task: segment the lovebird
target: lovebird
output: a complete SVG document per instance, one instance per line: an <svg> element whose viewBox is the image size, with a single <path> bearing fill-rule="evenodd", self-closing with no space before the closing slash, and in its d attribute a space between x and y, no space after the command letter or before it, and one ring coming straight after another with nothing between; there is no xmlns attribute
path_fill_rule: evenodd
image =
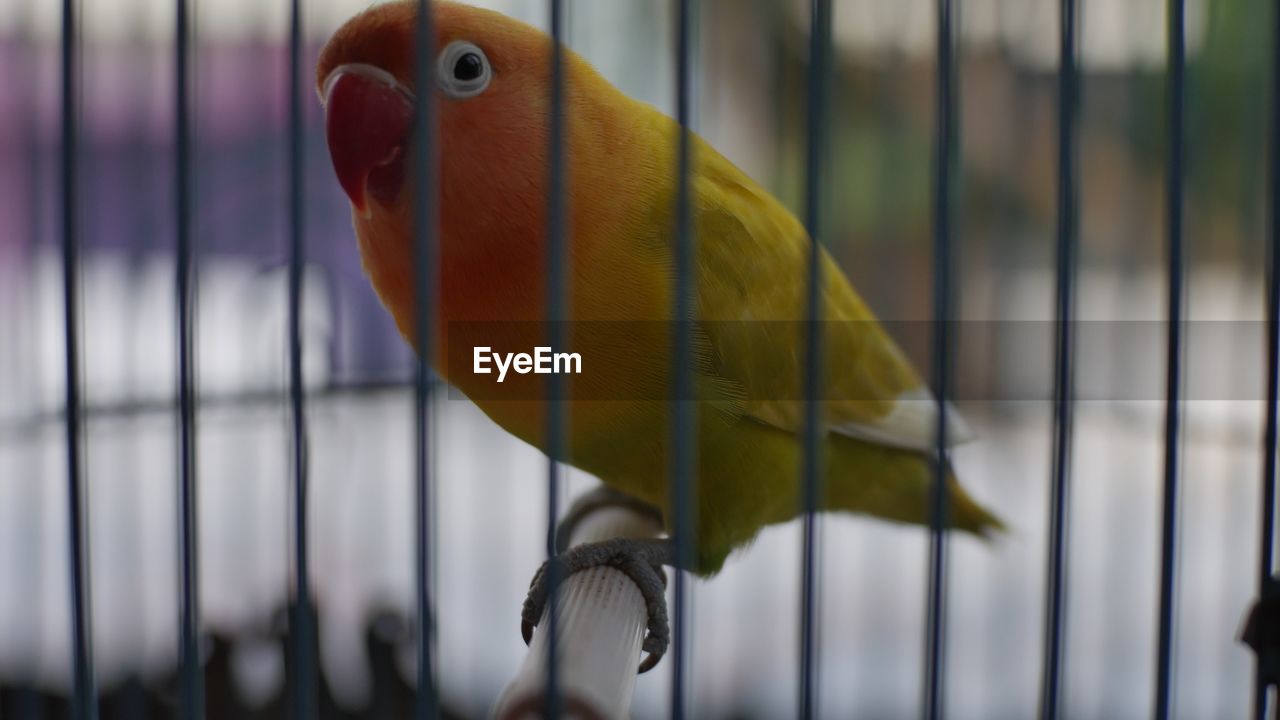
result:
<svg viewBox="0 0 1280 720"><path fill-rule="evenodd" d="M377 4L347 21L324 46L315 73L335 175L350 202L359 252L373 287L409 343L415 338L412 130L417 95L433 92L438 135L438 296L434 303L433 367L500 426L547 452L546 374L509 372L501 382L471 362L479 347L531 351L547 338L551 101L552 39L537 29L498 13L450 2L433 3L436 57L430 78L415 78L416 1ZM567 47L564 62L567 348L580 358L582 373L563 377L566 431L560 459L599 478L613 498L650 505L669 520L672 370L678 123L618 89ZM792 520L801 512L807 272L812 243L804 227L779 200L695 134L691 154L691 229L696 239L693 395L696 423L692 573L711 575L765 526ZM821 508L907 523L928 524L935 473L932 458L939 406L911 364L826 252L821 253L824 341L821 414L824 425ZM603 561L631 569L651 607L647 651L661 655L661 588L643 567L674 562L668 542L621 541L568 558L568 570ZM949 527L983 536L1003 526L948 474ZM968 427L948 405L949 444L968 439ZM536 624L542 602L536 578L524 619Z"/></svg>

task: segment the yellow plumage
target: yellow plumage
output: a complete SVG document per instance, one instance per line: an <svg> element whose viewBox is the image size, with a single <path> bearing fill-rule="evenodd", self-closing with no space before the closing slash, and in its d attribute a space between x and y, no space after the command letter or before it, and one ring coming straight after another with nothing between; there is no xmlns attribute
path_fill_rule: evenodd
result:
<svg viewBox="0 0 1280 720"><path fill-rule="evenodd" d="M622 94L573 52L567 52L567 187L571 347L583 357L586 373L567 381L567 459L617 489L665 509L668 499L673 243L678 127L669 117ZM763 526L792 519L799 513L806 284L811 242L801 224L781 203L701 139L695 139L691 183L697 251L697 566L703 574L717 571L731 551L749 541ZM459 100L441 96L440 348L436 367L504 428L545 450L544 376L521 376L495 386L492 376L476 376L464 362L471 345L449 331L464 326L490 346L527 349L545 336L537 321L546 314L547 140L549 133L549 39L536 29L495 13L450 3L437 6L440 45L463 39L482 49L493 66L492 81L482 94ZM933 472L925 454L932 448L937 409L919 377L832 260L823 253L825 471L823 507L908 522L927 522ZM354 215L362 252L377 290L407 335L413 326L412 259L407 189L394 201ZM413 3L391 3L368 10L337 33L321 59L319 80L343 62L376 64L411 89ZM1000 523L967 496L951 479L951 526L980 534ZM965 432L957 415L951 427Z"/></svg>
<svg viewBox="0 0 1280 720"><path fill-rule="evenodd" d="M695 139L692 187L697 254L698 382L700 405L697 494L698 560L700 572L716 572L730 551L749 541L761 527L795 518L799 510L807 292L805 281L812 243L800 222L777 200L701 139ZM925 453L932 451L937 407L920 378L830 257L823 251L824 420L828 427L825 444L824 507L906 522L928 523L934 473ZM657 405L626 432L605 437L591 447L575 446L574 460L619 489L666 508L668 499L666 454L648 450L665 448L670 409ZM650 280L671 293L670 243L635 242L674 226L668 209L673 207L674 166L666 149L676 142L676 125L652 108L635 102L630 109L658 132L643 147L659 160L641 171L653 174L636 182L666 189L650 208L653 226L644 232L621 234L601 225L603 237L587 242L635 257L656 249L663 272ZM980 534L1001 526L995 518L971 500L951 478L951 526ZM670 363L666 344L648 337L647 363ZM962 420L953 414L949 419L956 441L968 436ZM590 357L591 337L575 337L575 347Z"/></svg>

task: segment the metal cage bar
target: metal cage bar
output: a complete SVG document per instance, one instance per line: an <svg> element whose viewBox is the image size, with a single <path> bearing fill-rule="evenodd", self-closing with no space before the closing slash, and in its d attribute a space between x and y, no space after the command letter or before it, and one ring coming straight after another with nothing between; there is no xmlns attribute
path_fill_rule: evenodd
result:
<svg viewBox="0 0 1280 720"><path fill-rule="evenodd" d="M698 406L694 398L693 377L694 322L696 322L697 238L692 225L691 175L692 169L692 94L691 57L693 0L676 0L676 117L678 124L675 218L675 244L673 371L670 502L673 509L671 529L675 545L675 560L673 596L671 717L676 720L684 718L688 710L687 686L692 683L692 669L688 663L690 583L685 571L695 566L696 530L693 509L697 471Z"/></svg>
<svg viewBox="0 0 1280 720"><path fill-rule="evenodd" d="M289 358L289 414L292 420L293 482L293 580L294 588L293 617L288 627L293 655L293 711L295 717L311 717L315 715L317 686L316 673L315 611L311 601L311 571L308 538L307 499L310 494L310 474L307 467L307 431L305 379L302 374L302 287L306 245L303 235L306 230L305 190L303 172L304 153L302 107L302 0L289 0L289 287L288 318Z"/></svg>
<svg viewBox="0 0 1280 720"><path fill-rule="evenodd" d="M948 399L951 391L952 357L952 255L953 175L956 149L955 68L955 15L952 0L937 0L937 61L936 114L937 132L935 158L933 224L934 322L932 342L932 371L937 410L934 462L935 473L930 514L929 577L926 631L926 652L924 714L930 718L940 718L944 715L945 627L947 608L946 580L947 576L947 481L949 466L947 447Z"/></svg>
<svg viewBox="0 0 1280 720"><path fill-rule="evenodd" d="M817 568L819 547L817 512L821 495L825 433L822 374L823 330L823 305L822 270L823 258L822 195L829 95L833 10L831 0L810 0L810 50L807 83L807 139L805 169L805 225L811 241L806 273L807 293L806 299L807 315L802 384L805 395L803 451L800 504L803 511L799 682L799 716L806 719L818 716L817 659L818 587Z"/></svg>
<svg viewBox="0 0 1280 720"><path fill-rule="evenodd" d="M415 507L414 530L417 684L413 716L419 720L433 720L440 716L440 701L436 686L434 609L432 602L432 579L434 539L433 505L434 447L431 441L434 428L432 406L434 387L431 365L436 346L436 317L438 248L437 225L438 214L437 137L433 66L436 52L435 28L431 0L419 0L415 32L416 36L414 61L416 86L411 152L412 175L416 180L413 197L414 329L418 349L414 380L414 427Z"/></svg>
<svg viewBox="0 0 1280 720"><path fill-rule="evenodd" d="M189 72L190 50L189 0L177 0L175 23L175 169L176 251L177 350L178 372L177 387L179 483L179 504L180 630L179 651L180 703L183 717L198 720L204 716L203 677L198 634L199 612L197 475L196 454L196 396L193 345L195 258L191 229L191 125Z"/></svg>
<svg viewBox="0 0 1280 720"><path fill-rule="evenodd" d="M309 478L301 318L305 252L304 159L304 121L300 78L303 70L302 0L290 0L289 37L289 78L288 225L289 229L288 324L289 392L292 433L291 441L294 489L294 600L290 629L291 648L294 660L292 698L294 717L305 718L314 717L317 698L313 609L311 604L310 585L308 515Z"/></svg>
<svg viewBox="0 0 1280 720"><path fill-rule="evenodd" d="M567 272L568 250L566 235L567 215L565 192L566 137L565 90L566 79L564 54L565 24L563 0L548 0L551 35L551 108L548 157L547 260L546 314L549 345L556 351L563 351L567 337L563 326L567 316L569 297L566 286L569 276ZM566 428L565 408L563 404L564 382L560 375L553 373L547 378L547 515L546 552L549 559L556 556L555 537L559 511L562 476L560 460L564 455ZM548 634L545 713L547 717L559 717L562 708L558 672L558 591L564 579L559 563L551 562L546 569L548 597L546 630Z"/></svg>
<svg viewBox="0 0 1280 720"><path fill-rule="evenodd" d="M76 0L64 0L62 4L61 49L61 140L62 257L64 314L65 404L64 420L66 438L68 503L67 510L70 584L71 653L74 685L72 715L79 720L95 720L98 714L92 647L92 608L90 578L90 553L87 545L88 527L88 498L83 465L83 419L82 415L79 284L81 239L79 226L78 149L79 89L79 42Z"/></svg>
<svg viewBox="0 0 1280 720"><path fill-rule="evenodd" d="M1272 5L1272 47L1270 127L1268 154L1269 193L1266 292L1267 345L1266 350L1266 399L1261 497L1258 580L1260 597L1263 603L1275 597L1280 588L1275 578L1276 507L1277 495L1277 443L1280 424L1280 8ZM1264 677L1262 664L1255 659L1253 716L1259 720L1266 716L1269 679Z"/></svg>
<svg viewBox="0 0 1280 720"><path fill-rule="evenodd" d="M1166 171L1168 254L1168 322L1163 494L1161 507L1162 529L1161 538L1158 637L1154 715L1158 720L1169 718L1172 712L1172 663L1176 590L1181 394L1183 367L1183 327L1185 259L1183 224L1185 75L1185 0L1168 0L1168 157Z"/></svg>
<svg viewBox="0 0 1280 720"><path fill-rule="evenodd" d="M1076 0L1060 0L1060 62L1058 76L1058 123L1056 300L1053 440L1049 518L1049 549L1046 582L1045 632L1040 716L1046 720L1056 719L1061 711L1061 688L1064 677L1067 574L1072 437L1074 400L1074 334L1073 329L1074 293L1078 246L1078 203L1079 183L1077 162L1078 46L1077 26L1079 9Z"/></svg>

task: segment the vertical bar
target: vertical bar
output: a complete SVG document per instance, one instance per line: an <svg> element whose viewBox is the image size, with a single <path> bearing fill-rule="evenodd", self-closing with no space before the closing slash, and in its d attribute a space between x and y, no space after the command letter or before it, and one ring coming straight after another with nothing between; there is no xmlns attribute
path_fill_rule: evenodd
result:
<svg viewBox="0 0 1280 720"><path fill-rule="evenodd" d="M1075 0L1060 0L1060 51L1058 117L1058 186L1056 328L1056 354L1054 384L1054 427L1049 527L1050 531L1048 566L1046 582L1046 611L1041 704L1041 717L1050 720L1057 718L1061 710L1060 691L1064 675L1068 521L1073 414L1073 320L1078 218L1078 174L1076 165L1077 67L1077 31L1078 7Z"/></svg>
<svg viewBox="0 0 1280 720"><path fill-rule="evenodd" d="M949 470L947 447L947 409L950 392L952 343L951 330L952 280L952 193L956 130L955 126L954 13L952 0L937 0L937 143L935 163L934 211L934 297L933 380L937 401L935 452L935 477L931 507L924 716L934 719L943 717L945 656L946 576L947 477Z"/></svg>
<svg viewBox="0 0 1280 720"><path fill-rule="evenodd" d="M63 212L63 279L65 362L65 423L67 464L71 634L74 689L72 716L80 720L96 720L97 702L92 652L92 611L88 538L88 495L84 480L82 448L82 404L80 380L79 305L80 236L78 218L78 73L79 54L76 0L63 0L61 38L61 185Z"/></svg>
<svg viewBox="0 0 1280 720"><path fill-rule="evenodd" d="M1263 444L1264 454L1262 488L1259 563L1259 595L1264 601L1275 596L1280 589L1275 579L1275 549L1277 482L1277 444L1280 427L1280 9L1272 4L1272 32L1271 107L1269 149L1269 197L1268 217L1270 238L1267 247L1266 306L1267 328L1267 398ZM1255 656L1255 686L1253 717L1260 720L1266 716L1268 687L1259 658Z"/></svg>
<svg viewBox="0 0 1280 720"><path fill-rule="evenodd" d="M689 586L685 570L695 567L696 528L693 512L697 462L698 409L693 389L693 335L696 318L696 277L697 239L692 227L691 182L691 44L692 0L676 0L676 113L678 124L675 229L674 327L671 484L670 488L676 560L674 589L673 656L673 675L670 716L675 720L683 720L688 709L687 684L691 681L692 669L688 664Z"/></svg>
<svg viewBox="0 0 1280 720"><path fill-rule="evenodd" d="M198 640L199 595L198 582L195 396L193 350L193 285L195 265L191 234L191 192L189 66L189 0L176 0L175 55L175 81L176 269L178 357L179 485L180 615L179 651L180 697L183 718L198 720L203 717L202 669Z"/></svg>
<svg viewBox="0 0 1280 720"><path fill-rule="evenodd" d="M1180 420L1180 398L1182 375L1184 251L1183 232L1183 172L1185 56L1184 0L1168 0L1168 164L1166 170L1168 253L1169 274L1168 303L1167 369L1163 495L1161 511L1162 521L1158 641L1156 669L1155 719L1164 720L1170 717L1172 710L1172 665L1176 583L1177 508L1179 484Z"/></svg>
<svg viewBox="0 0 1280 720"><path fill-rule="evenodd" d="M304 720L315 717L316 699L315 641L312 635L315 627L310 593L308 539L308 511L309 480L301 330L302 297L304 274L304 131L301 87L302 59L302 13L300 0L290 0L289 51L289 190L288 210L289 232L288 341L290 382L289 386L292 426L292 458L294 470L294 582L296 595L290 627L295 672L292 702L294 717Z"/></svg>
<svg viewBox="0 0 1280 720"><path fill-rule="evenodd" d="M436 331L434 307L437 295L437 145L433 64L436 52L436 40L431 1L418 0L415 52L416 109L413 130L412 157L414 234L415 328L418 352L415 374L414 408L415 428L415 569L417 681L414 716L418 720L434 720L440 715L439 700L435 683L434 628L431 581L434 524L431 520L433 449L431 444L433 383L430 364L435 352Z"/></svg>
<svg viewBox="0 0 1280 720"><path fill-rule="evenodd" d="M816 631L818 616L817 598L818 510L823 468L822 454L826 433L822 399L823 347L822 327L823 313L822 264L825 240L821 219L822 186L827 139L827 124L832 16L832 0L811 0L810 51L807 83L807 122L805 225L811 239L809 259L806 270L807 296L807 326L803 383L805 394L801 503L803 511L800 640L799 716L806 720L817 716L818 693Z"/></svg>
<svg viewBox="0 0 1280 720"><path fill-rule="evenodd" d="M548 166L549 179L548 192L547 316L549 345L557 352L563 351L566 339L563 327L568 303L567 280L566 206L565 189L565 75L563 45L565 33L563 0L549 0L551 35L551 109ZM561 471L559 461L563 455L566 429L563 403L563 381L559 374L548 374L547 431L547 517L546 550L549 558L556 554L555 535L560 499ZM549 635L546 686L546 717L558 718L562 711L558 674L558 591L563 578L555 562L547 568L548 595L547 630Z"/></svg>

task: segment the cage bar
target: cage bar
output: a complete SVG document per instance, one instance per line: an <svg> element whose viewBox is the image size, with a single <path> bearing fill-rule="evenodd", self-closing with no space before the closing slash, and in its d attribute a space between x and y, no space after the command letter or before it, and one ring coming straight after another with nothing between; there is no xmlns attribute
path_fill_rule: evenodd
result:
<svg viewBox="0 0 1280 720"><path fill-rule="evenodd" d="M1060 62L1058 76L1058 138L1056 298L1053 442L1051 475L1052 479L1049 513L1049 551L1046 582L1046 611L1040 717L1049 720L1058 717L1061 710L1060 692L1064 674L1068 539L1074 397L1074 336L1073 331L1074 293L1078 245L1078 181L1076 128L1078 91L1077 60L1078 49L1077 36L1078 6L1075 0L1060 0Z"/></svg>
<svg viewBox="0 0 1280 720"><path fill-rule="evenodd" d="M68 504L67 508L70 586L71 651L74 688L72 715L79 720L96 720L98 713L92 649L92 607L90 577L91 570L88 544L88 494L84 478L83 458L79 296L80 253L82 240L79 230L78 157L79 45L76 0L64 0L62 5L61 48L61 169L64 328L65 396L64 422L66 439Z"/></svg>
<svg viewBox="0 0 1280 720"><path fill-rule="evenodd" d="M675 247L673 369L670 503L672 508L672 533L675 545L671 655L673 660L670 716L676 720L684 718L688 709L687 684L692 682L692 669L688 663L689 643L690 581L685 571L695 565L696 529L693 508L697 467L698 407L693 388L693 337L697 311L696 301L697 239L692 226L691 171L692 153L691 42L693 15L693 0L676 0L676 117L680 130L676 146L677 160L675 211Z"/></svg>
<svg viewBox="0 0 1280 720"><path fill-rule="evenodd" d="M546 314L549 346L561 352L566 340L564 325L568 303L567 280L568 248L566 238L565 157L566 149L564 41L565 31L563 0L548 0L551 35L551 108L548 157L547 300ZM564 382L559 374L551 373L547 378L547 513L546 552L549 560L557 554L555 539L559 512L562 471L559 463L564 451L566 427L563 402ZM545 714L549 717L559 717L562 711L558 672L558 609L559 588L564 579L558 563L548 564L546 572L548 607L546 619L547 648Z"/></svg>
<svg viewBox="0 0 1280 720"><path fill-rule="evenodd" d="M414 387L415 516L414 521L416 626L417 689L413 716L418 720L433 720L441 715L435 675L435 629L432 599L432 579L435 524L432 520L434 479L433 415L432 408L434 385L430 364L435 352L435 304L437 296L438 219L437 136L433 64L437 50L431 0L419 0L416 25L415 62L416 93L411 150L411 176L416 179L413 201L413 237L415 325L418 352L415 366Z"/></svg>
<svg viewBox="0 0 1280 720"><path fill-rule="evenodd" d="M936 147L933 208L934 313L932 374L937 406L936 433L933 463L935 472L930 515L929 576L928 580L924 714L929 718L940 718L944 715L945 627L947 608L947 480L949 465L947 448L948 400L951 391L952 355L952 201L956 135L954 54L955 50L954 8L951 0L938 0L937 11Z"/></svg>
<svg viewBox="0 0 1280 720"><path fill-rule="evenodd" d="M1167 118L1169 135L1166 174L1168 251L1168 322L1163 494L1161 509L1162 520L1158 634L1154 715L1159 720L1164 720L1172 714L1172 662L1176 589L1181 397L1183 355L1184 261L1183 221L1185 69L1185 0L1168 0L1168 97Z"/></svg>
<svg viewBox="0 0 1280 720"><path fill-rule="evenodd" d="M1280 425L1280 10L1272 6L1272 46L1270 132L1268 155L1269 192L1266 291L1267 346L1266 351L1266 395L1259 549L1258 592L1262 603L1274 598L1280 589L1275 578L1275 552L1277 477L1277 442ZM1269 679L1264 677L1262 663L1255 657L1253 717L1259 720L1266 717Z"/></svg>
<svg viewBox="0 0 1280 720"><path fill-rule="evenodd" d="M176 277L178 385L177 389L179 482L180 624L179 655L180 701L183 717L198 720L204 716L202 671L198 633L199 614L198 525L196 474L196 402L194 378L193 333L195 260L191 232L191 132L189 66L190 55L189 0L177 0L176 7L174 56L175 64L175 165Z"/></svg>
<svg viewBox="0 0 1280 720"><path fill-rule="evenodd" d="M300 0L290 0L289 41L289 150L288 159L289 181L288 212L289 233L288 320L289 391L292 428L292 450L294 493L294 571L295 599L290 626L291 647L294 664L292 708L296 718L309 718L315 715L317 686L313 611L310 592L308 513L309 478L301 329L302 299L305 245L304 166L304 123L300 79L303 68L302 9Z"/></svg>
<svg viewBox="0 0 1280 720"><path fill-rule="evenodd" d="M818 715L817 639L818 607L817 568L819 519L817 515L821 490L826 429L822 394L823 310L822 267L825 240L821 219L828 108L830 76L830 48L832 40L832 6L830 0L812 0L807 95L807 141L805 167L805 227L811 239L810 254L806 269L807 298L804 375L802 379L805 395L801 501L803 516L802 525L799 716L808 719Z"/></svg>

